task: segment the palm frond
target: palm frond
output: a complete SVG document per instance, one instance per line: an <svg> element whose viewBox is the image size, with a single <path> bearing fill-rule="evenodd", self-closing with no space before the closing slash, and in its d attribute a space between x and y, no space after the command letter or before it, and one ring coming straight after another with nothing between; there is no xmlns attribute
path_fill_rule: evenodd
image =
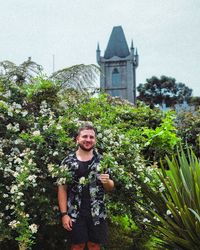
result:
<svg viewBox="0 0 200 250"><path fill-rule="evenodd" d="M92 64L88 65L80 64L79 65L75 65L68 68L64 68L64 69L54 72L49 78L60 82L61 86L65 88L70 88L85 91L89 89L93 89L95 87L94 84L96 80L99 73L99 69L96 65Z"/></svg>

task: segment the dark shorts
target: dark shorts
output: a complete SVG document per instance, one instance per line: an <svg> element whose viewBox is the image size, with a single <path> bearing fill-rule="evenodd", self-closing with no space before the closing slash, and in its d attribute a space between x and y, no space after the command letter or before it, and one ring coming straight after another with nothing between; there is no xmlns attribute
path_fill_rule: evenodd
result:
<svg viewBox="0 0 200 250"><path fill-rule="evenodd" d="M102 220L100 224L96 225L94 225L93 221L91 216L80 216L74 224L73 222L72 231L69 232L69 237L72 244L76 244L85 243L89 241L95 243L102 244L100 245L105 245L107 242L108 229L107 222L104 220Z"/></svg>

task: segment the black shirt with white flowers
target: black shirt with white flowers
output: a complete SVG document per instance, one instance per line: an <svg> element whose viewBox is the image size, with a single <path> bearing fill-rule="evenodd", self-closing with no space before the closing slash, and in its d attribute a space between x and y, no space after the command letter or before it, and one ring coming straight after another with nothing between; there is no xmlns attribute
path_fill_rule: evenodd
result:
<svg viewBox="0 0 200 250"><path fill-rule="evenodd" d="M61 165L65 165L70 173L71 177L72 177L70 183L67 183L67 210L70 217L71 217L74 222L78 217L81 213L87 214L87 209L89 210L88 212L92 214L93 221L95 225L99 224L101 220L106 218L106 211L104 202L104 198L105 192L102 184L99 178L101 173L100 162L101 157L94 149L94 157L90 161L86 162L80 162L77 158L75 153L70 154L62 161ZM107 172L109 175L110 171L108 168ZM87 164L86 168L83 164Z"/></svg>

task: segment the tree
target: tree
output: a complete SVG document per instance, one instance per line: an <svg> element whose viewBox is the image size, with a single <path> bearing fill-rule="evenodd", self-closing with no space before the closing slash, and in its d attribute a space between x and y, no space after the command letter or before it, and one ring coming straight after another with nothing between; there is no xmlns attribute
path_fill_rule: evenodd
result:
<svg viewBox="0 0 200 250"><path fill-rule="evenodd" d="M12 62L11 62L7 60L0 62L0 79L4 81L12 81L18 84L30 83L32 78L37 75L43 70L42 66L31 60L31 57L29 57L27 61L25 61L21 64L18 66Z"/></svg>
<svg viewBox="0 0 200 250"><path fill-rule="evenodd" d="M95 65L93 64L89 65L79 64L80 65L75 65L70 67L59 70L53 73L50 77L50 79L55 80L60 82L62 87L70 89L70 88L83 91L87 91L89 89L94 89L94 83L96 79L96 77L99 72L99 68Z"/></svg>
<svg viewBox="0 0 200 250"><path fill-rule="evenodd" d="M138 99L146 103L147 104L155 105L156 104L162 105L162 103L164 103L168 106L172 106L178 103L182 103L185 99L186 102L190 98L192 93L192 89L188 88L184 83L177 83L175 79L175 78L165 76L161 76L160 79L155 76L151 77L151 78L147 79L145 84L140 84L138 85L137 89L139 93Z"/></svg>
<svg viewBox="0 0 200 250"><path fill-rule="evenodd" d="M196 108L200 107L200 97L198 96L194 96L190 97L188 102L192 107L192 105L196 107Z"/></svg>
<svg viewBox="0 0 200 250"><path fill-rule="evenodd" d="M99 72L99 68L92 64L88 65L81 64L75 65L70 67L59 70L50 75L48 78L59 83L63 89L68 88L74 89L82 91L92 90L96 89L94 83ZM18 66L12 62L7 60L0 62L0 80L7 82L14 82L17 84L34 83L33 78L37 76L42 74L43 70L42 66L31 60L30 56L27 61L24 62Z"/></svg>

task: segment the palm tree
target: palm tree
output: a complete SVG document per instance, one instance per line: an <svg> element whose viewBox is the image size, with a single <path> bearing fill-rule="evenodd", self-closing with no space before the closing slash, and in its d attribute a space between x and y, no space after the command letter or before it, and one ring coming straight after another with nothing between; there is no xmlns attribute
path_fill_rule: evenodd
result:
<svg viewBox="0 0 200 250"><path fill-rule="evenodd" d="M5 81L12 81L18 84L31 83L31 79L35 76L37 76L43 70L42 66L31 60L31 57L29 57L27 61L25 61L21 64L18 66L12 62L11 62L7 60L0 62L0 79L4 80Z"/></svg>

